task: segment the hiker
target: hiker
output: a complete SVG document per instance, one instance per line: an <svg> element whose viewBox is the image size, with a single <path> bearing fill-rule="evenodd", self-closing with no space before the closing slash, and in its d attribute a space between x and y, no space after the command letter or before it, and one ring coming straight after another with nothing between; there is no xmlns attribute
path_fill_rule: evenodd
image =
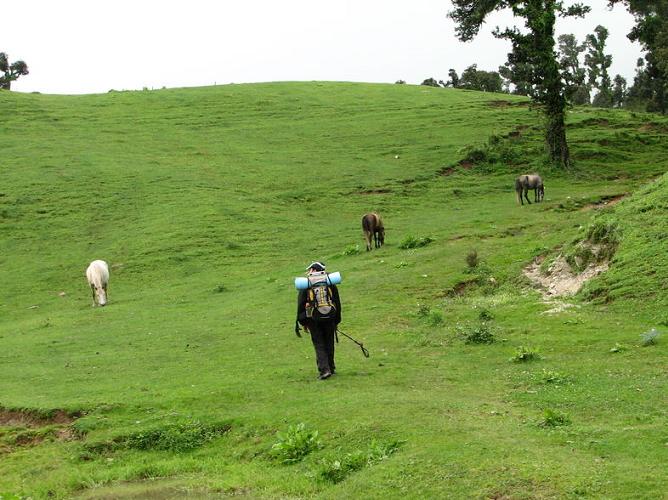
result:
<svg viewBox="0 0 668 500"><path fill-rule="evenodd" d="M335 364L334 357L336 329L341 320L341 305L337 286L331 283L326 272L324 263L315 261L306 268L309 285L307 289L300 290L298 296L297 323L295 327L295 332L300 338L299 324L311 334L311 338L315 349L317 366L320 380L325 380L335 373Z"/></svg>

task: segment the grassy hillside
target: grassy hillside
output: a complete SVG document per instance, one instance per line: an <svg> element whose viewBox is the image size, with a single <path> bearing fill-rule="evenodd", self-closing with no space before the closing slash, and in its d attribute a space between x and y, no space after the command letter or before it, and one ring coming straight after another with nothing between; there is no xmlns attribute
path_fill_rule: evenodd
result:
<svg viewBox="0 0 668 500"><path fill-rule="evenodd" d="M518 97L422 87L326 83L280 83L83 96L51 96L0 92L0 176L0 495L102 498L234 494L252 498L445 497L478 498L659 497L668 486L663 473L666 451L666 337L642 348L640 334L665 326L666 260L659 243L665 231L665 180L653 184L617 207L616 220L627 227L609 275L596 282L610 292L554 315L521 277L521 270L533 257L576 239L607 199L633 192L668 169L668 120L652 116L586 109L569 114L569 135L577 168L566 173L541 168L540 116ZM337 346L337 375L326 382L317 381L312 345L293 334L295 295L292 280L315 258L342 274L343 330L363 341L372 353L368 360L346 338ZM284 465L269 453L279 433L301 422L318 432L322 446L294 465ZM110 262L112 272L108 308L93 308L83 274L87 263L99 257ZM540 205L516 206L512 186L515 175L539 169L546 180L546 201ZM359 218L369 210L379 210L387 221L386 247L364 253ZM540 352L540 359L524 363L508 361L521 345ZM433 238L425 247L403 250L399 245L407 236ZM475 248L482 262L470 270L465 257ZM465 342L492 333L491 345Z"/></svg>

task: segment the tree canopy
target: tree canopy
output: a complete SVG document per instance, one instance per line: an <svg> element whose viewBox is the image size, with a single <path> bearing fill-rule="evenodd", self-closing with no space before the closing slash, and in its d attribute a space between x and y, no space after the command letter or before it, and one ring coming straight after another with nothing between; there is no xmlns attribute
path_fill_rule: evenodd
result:
<svg viewBox="0 0 668 500"><path fill-rule="evenodd" d="M4 52L0 52L0 72L4 73L0 77L0 89L11 90L11 83L21 76L28 74L28 66L24 61L20 60L10 64L8 55Z"/></svg>
<svg viewBox="0 0 668 500"><path fill-rule="evenodd" d="M523 19L527 33L522 32L516 27L496 30L495 36L510 40L514 50L508 55L511 67L522 68L527 84L530 85L533 99L543 105L547 121L545 138L547 151L552 161L566 168L570 163L569 154L565 131L564 115L566 104L563 84L555 51L554 27L557 15L564 16L583 16L590 8L578 4L565 8L562 3L556 0L453 0L454 9L448 14L456 23L455 31L460 41L469 41L476 36L487 17L492 12L509 8L517 19Z"/></svg>

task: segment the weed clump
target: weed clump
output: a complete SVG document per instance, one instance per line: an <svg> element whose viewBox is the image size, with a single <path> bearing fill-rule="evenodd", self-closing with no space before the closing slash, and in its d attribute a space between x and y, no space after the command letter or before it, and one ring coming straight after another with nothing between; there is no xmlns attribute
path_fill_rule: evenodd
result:
<svg viewBox="0 0 668 500"><path fill-rule="evenodd" d="M287 433L277 433L278 441L272 446L270 454L278 461L283 464L291 464L299 462L307 455L313 451L323 447L319 438L319 434L317 430L309 430L305 423L300 423L295 426L289 426Z"/></svg>
<svg viewBox="0 0 668 500"><path fill-rule="evenodd" d="M541 357L537 349L531 347L523 346L519 346L515 352L515 353L509 360L516 363L521 363L533 361L541 359Z"/></svg>
<svg viewBox="0 0 668 500"><path fill-rule="evenodd" d="M480 261L479 262L479 257L476 249L472 249L467 253L466 258L466 263L468 267L469 272L473 272L478 266Z"/></svg>
<svg viewBox="0 0 668 500"><path fill-rule="evenodd" d="M423 304L418 304L417 316L426 322L428 325L433 327L441 325L444 321L444 317L442 312L436 310L432 310L429 305Z"/></svg>
<svg viewBox="0 0 668 500"><path fill-rule="evenodd" d="M387 443L378 443L374 441L370 445L367 451L359 450L344 455L343 457L332 460L324 460L318 474L321 479L335 484L341 482L349 475L365 467L372 466L388 458L398 450L401 444L398 440Z"/></svg>
<svg viewBox="0 0 668 500"><path fill-rule="evenodd" d="M571 422L570 418L565 414L548 408L544 410L542 419L538 425L542 427L555 427L569 425Z"/></svg>
<svg viewBox="0 0 668 500"><path fill-rule="evenodd" d="M426 246L436 240L428 236L426 237L416 237L409 234L399 245L399 249L411 249L418 248Z"/></svg>
<svg viewBox="0 0 668 500"><path fill-rule="evenodd" d="M141 450L154 450L180 452L185 452L193 450L214 439L228 432L230 428L230 424L204 424L198 421L175 424L139 432L131 435L121 441L125 448Z"/></svg>
<svg viewBox="0 0 668 500"><path fill-rule="evenodd" d="M489 326L484 322L479 325L468 330L464 329L460 330L460 333L463 337L465 344L490 344L494 343L496 339Z"/></svg>
<svg viewBox="0 0 668 500"><path fill-rule="evenodd" d="M481 309L478 316L480 321L486 322L489 321L493 320L494 318L493 314L488 310L484 308L482 309Z"/></svg>
<svg viewBox="0 0 668 500"><path fill-rule="evenodd" d="M361 253L361 250L359 244L352 244L347 246L344 250L342 254L345 256L350 256L357 255Z"/></svg>
<svg viewBox="0 0 668 500"><path fill-rule="evenodd" d="M619 343L615 343L615 345L608 351L611 353L619 353L627 350L628 349L627 346L624 345Z"/></svg>
<svg viewBox="0 0 668 500"><path fill-rule="evenodd" d="M541 373L537 375L536 379L541 383L546 384L558 385L566 383L570 381L570 377L561 373L557 371L543 369Z"/></svg>

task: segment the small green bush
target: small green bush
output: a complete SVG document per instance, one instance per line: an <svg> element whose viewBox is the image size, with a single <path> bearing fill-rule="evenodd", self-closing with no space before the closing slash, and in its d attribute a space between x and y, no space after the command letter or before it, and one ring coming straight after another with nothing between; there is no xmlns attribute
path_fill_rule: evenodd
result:
<svg viewBox="0 0 668 500"><path fill-rule="evenodd" d="M311 452L322 447L322 443L319 439L317 430L309 430L304 423L300 423L295 426L290 426L285 434L277 433L278 441L272 446L270 454L281 463L286 464L292 464L300 461Z"/></svg>
<svg viewBox="0 0 668 500"><path fill-rule="evenodd" d="M432 311L426 316L426 321L429 326L433 326L433 327L441 325L444 321L444 318L442 312L438 311Z"/></svg>
<svg viewBox="0 0 668 500"><path fill-rule="evenodd" d="M418 317L423 318L427 317L430 314L431 310L430 306L426 304L422 304L418 303L418 308L416 313Z"/></svg>
<svg viewBox="0 0 668 500"><path fill-rule="evenodd" d="M216 293L221 293L226 291L227 289L226 285L225 285L221 283L215 287L214 286L213 292Z"/></svg>
<svg viewBox="0 0 668 500"><path fill-rule="evenodd" d="M539 426L544 427L556 427L560 426L569 425L571 422L570 418L565 414L551 409L545 409L543 413L543 419L539 422Z"/></svg>
<svg viewBox="0 0 668 500"><path fill-rule="evenodd" d="M541 357L536 349L529 347L523 346L519 346L516 351L514 355L509 360L513 362L520 363L527 362L541 359Z"/></svg>
<svg viewBox="0 0 668 500"><path fill-rule="evenodd" d="M489 327L486 323L483 323L467 331L463 331L464 340L465 344L490 344L495 342L495 338Z"/></svg>
<svg viewBox="0 0 668 500"><path fill-rule="evenodd" d="M409 235L400 243L399 248L402 249L411 249L416 248L423 247L433 242L435 240L429 236L425 237L416 237Z"/></svg>
<svg viewBox="0 0 668 500"><path fill-rule="evenodd" d="M476 249L472 249L467 253L466 257L466 261L469 271L472 271L478 266L479 262L479 257Z"/></svg>
<svg viewBox="0 0 668 500"><path fill-rule="evenodd" d="M361 253L361 250L359 244L352 244L348 246L347 246L343 252L343 256L348 256L357 255Z"/></svg>
<svg viewBox="0 0 668 500"><path fill-rule="evenodd" d="M478 316L479 320L484 322L491 321L495 318L494 317L493 315L488 309L484 308L482 309L481 309Z"/></svg>

